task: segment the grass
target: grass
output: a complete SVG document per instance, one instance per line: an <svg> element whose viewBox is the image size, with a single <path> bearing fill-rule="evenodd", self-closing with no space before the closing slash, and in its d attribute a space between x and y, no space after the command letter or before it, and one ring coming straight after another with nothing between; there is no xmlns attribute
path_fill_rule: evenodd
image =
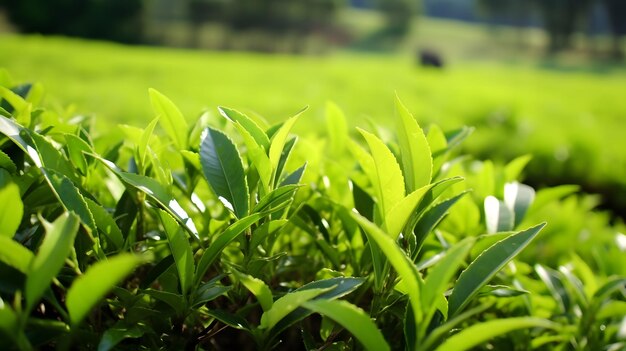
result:
<svg viewBox="0 0 626 351"><path fill-rule="evenodd" d="M153 116L147 101L147 89L153 87L170 97L180 108L189 121L195 120L202 109L214 111L217 103L245 110L251 109L272 121L279 121L299 110L304 102L311 106L299 128L299 132L320 132L325 101L334 100L343 108L352 127L372 120L381 125L389 125L392 96L397 92L424 125L434 121L448 129L464 124L478 126L478 131L465 146L482 157L510 158L525 153L534 153L540 161L531 162L531 170L539 180L542 173L566 181L583 182L592 190L602 190L602 183L620 184L626 173L626 142L623 138L623 119L626 115L626 100L622 97L626 82L626 70L612 67L601 71L582 69L558 70L535 65L523 60L504 62L456 59L442 72L417 67L411 55L368 55L342 52L322 57L309 57L228 52L209 52L149 47L130 47L113 44L61 38L7 35L0 38L0 67L6 68L16 81L41 81L54 96L47 99L48 105L79 113L97 113L101 127L123 122L144 127ZM430 33L436 33L437 27L429 26ZM73 106L65 106L68 101L75 102ZM495 149L493 145L507 145ZM453 38L448 30L446 37Z"/></svg>

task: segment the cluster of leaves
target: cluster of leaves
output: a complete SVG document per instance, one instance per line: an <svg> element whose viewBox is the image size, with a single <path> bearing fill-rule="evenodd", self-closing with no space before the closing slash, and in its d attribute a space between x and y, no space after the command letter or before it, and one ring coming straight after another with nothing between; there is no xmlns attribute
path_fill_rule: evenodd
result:
<svg viewBox="0 0 626 351"><path fill-rule="evenodd" d="M520 158L502 168L454 154L455 147L473 131L466 127L446 134L434 124L425 132L400 101L396 99L397 137L384 141L383 134L358 129L359 139L351 140L342 111L332 104L327 106L328 138L303 140L299 148L291 130L303 111L273 127L260 118L220 106L221 120L206 112L191 126L169 99L152 89L149 96L157 117L143 129L122 124L125 139L119 143L93 132L93 120L82 116L67 118L37 107L43 92L38 84L0 88L0 202L0 336L2 344L25 350L42 347L116 349L200 349L251 348L462 350L474 347L520 349L614 349L626 347L626 287L623 234L597 241L608 253L601 259L585 261L573 250L559 251L557 265L515 259L538 235L545 224L536 224L537 212L571 193L570 187L539 192L516 181L528 158ZM165 134L154 134L158 124Z"/></svg>

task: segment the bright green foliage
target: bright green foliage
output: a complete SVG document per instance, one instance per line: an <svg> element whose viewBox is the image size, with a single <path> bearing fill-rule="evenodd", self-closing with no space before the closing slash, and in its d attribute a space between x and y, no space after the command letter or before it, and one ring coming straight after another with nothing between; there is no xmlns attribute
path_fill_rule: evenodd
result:
<svg viewBox="0 0 626 351"><path fill-rule="evenodd" d="M0 216L0 345L20 349L220 349L229 347L268 350L278 347L317 349L424 350L511 349L598 349L623 347L626 269L623 226L610 227L604 214L591 212L595 203L571 187L536 190L517 181L530 157L523 156L506 165L460 155L458 145L473 132L471 127L447 132L434 124L423 130L407 108L396 98L398 133L389 133L375 125L350 133L345 114L334 104L326 105L328 135L292 135L297 120L307 127L314 123L298 114L272 126L257 115L224 107L217 109L225 119L214 119L207 111L190 127L177 106L154 89L149 94L156 116L143 128L121 124L123 139L94 130L92 118L65 118L70 112L40 109L41 86L27 85L21 88L10 86L0 90L0 199L4 206Z"/></svg>
<svg viewBox="0 0 626 351"><path fill-rule="evenodd" d="M329 300L315 300L304 303L305 307L313 311L329 317L340 324L349 331L369 350L380 350L382 351L389 350L389 347L382 335L375 325L364 311L353 305L345 301Z"/></svg>
<svg viewBox="0 0 626 351"><path fill-rule="evenodd" d="M188 144L187 136L188 128L186 121L182 114L172 101L154 89L150 89L149 94L153 109L156 114L160 119L163 128L179 150L186 149Z"/></svg>
<svg viewBox="0 0 626 351"><path fill-rule="evenodd" d="M52 280L63 266L65 261L73 247L75 237L77 233L79 222L78 217L72 213L65 213L54 222L46 225L46 234L38 251L32 260L28 272L25 288L25 294L27 306L27 310L30 310L40 299L48 288Z"/></svg>
<svg viewBox="0 0 626 351"><path fill-rule="evenodd" d="M137 256L129 254L120 254L106 261L102 261L95 264L83 275L75 280L67 293L67 299L66 303L70 317L71 324L76 327L87 315L93 308L117 283L131 272L141 261Z"/></svg>
<svg viewBox="0 0 626 351"><path fill-rule="evenodd" d="M23 205L18 186L11 181L11 176L4 170L0 169L0 202L5 207L0 215L0 236L8 237L11 238L15 233L22 219L23 213Z"/></svg>

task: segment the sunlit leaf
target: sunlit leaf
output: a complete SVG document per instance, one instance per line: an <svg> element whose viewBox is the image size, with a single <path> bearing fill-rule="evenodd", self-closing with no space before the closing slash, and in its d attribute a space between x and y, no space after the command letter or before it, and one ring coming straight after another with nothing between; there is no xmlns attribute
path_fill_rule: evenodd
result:
<svg viewBox="0 0 626 351"><path fill-rule="evenodd" d="M169 246L175 262L179 278L181 291L184 297L185 295L186 297L192 286L194 274L194 268L193 253L189 242L182 229L172 217L166 212L162 210L159 210L159 216L162 222L168 241Z"/></svg>
<svg viewBox="0 0 626 351"><path fill-rule="evenodd" d="M366 349L374 351L382 351L390 349L381 332L365 311L345 301L337 300L328 300L319 299L311 301L305 302L303 306L313 311L329 317L352 333L363 345Z"/></svg>
<svg viewBox="0 0 626 351"><path fill-rule="evenodd" d="M267 135L255 121L246 115L236 110L220 106L218 109L221 115L236 124L238 124L246 130L252 137L256 143L258 145L262 148L264 152L268 151L270 145L270 141Z"/></svg>
<svg viewBox="0 0 626 351"><path fill-rule="evenodd" d="M486 342L494 338L518 329L537 328L555 328L555 324L547 320L538 318L528 317L517 317L515 318L508 318L491 320L476 324L465 329L451 337L438 347L435 351L462 351L467 350Z"/></svg>
<svg viewBox="0 0 626 351"><path fill-rule="evenodd" d="M10 175L4 170L0 168L0 202L3 208L0 212L0 237L5 237L12 238L16 232L21 222L24 210L19 188L14 182L8 182ZM7 182L3 184L3 179L7 179Z"/></svg>
<svg viewBox="0 0 626 351"><path fill-rule="evenodd" d="M65 212L52 223L46 227L46 234L38 251L31 263L27 277L25 289L25 295L28 309L32 308L41 298L53 279L63 266L66 258L73 247L75 237L77 233L80 219L75 214Z"/></svg>
<svg viewBox="0 0 626 351"><path fill-rule="evenodd" d="M329 137L331 155L339 155L344 152L348 137L348 128L345 116L342 110L334 103L329 101L326 105L325 113L326 125Z"/></svg>
<svg viewBox="0 0 626 351"><path fill-rule="evenodd" d="M252 294L256 297L264 311L268 311L272 308L273 304L273 296L271 291L267 285L261 280L240 272L232 268L232 273Z"/></svg>
<svg viewBox="0 0 626 351"><path fill-rule="evenodd" d="M271 308L262 314L260 328L268 330L272 329L280 320L299 307L304 303L318 296L319 295L332 289L332 288L320 289L313 289L301 290L288 293L274 302Z"/></svg>
<svg viewBox="0 0 626 351"><path fill-rule="evenodd" d="M120 254L105 261L101 261L96 263L89 268L86 273L76 279L70 288L67 293L66 303L70 317L71 322L75 327L83 320L94 307L116 284L133 271L136 266L142 261L138 256L130 254Z"/></svg>
<svg viewBox="0 0 626 351"><path fill-rule="evenodd" d="M188 143L187 134L188 130L188 126L186 121L179 109L175 106L173 102L159 92L153 89L149 89L150 100L154 111L160 118L161 125L170 138L171 138L178 149L187 149Z"/></svg>
<svg viewBox="0 0 626 351"><path fill-rule="evenodd" d="M401 169L394 156L384 143L380 139L374 135L359 128L359 131L365 139L369 147L374 165L373 169L375 176L370 179L374 188L376 196L380 205L380 213L382 218L399 202L404 198L405 194L404 181Z"/></svg>
<svg viewBox="0 0 626 351"><path fill-rule="evenodd" d="M400 118L400 122L397 129L398 138L402 157L402 168L404 173L407 191L412 192L430 183L432 175L433 162L430 147L423 131L415 119L402 103L396 94L395 103L397 112Z"/></svg>

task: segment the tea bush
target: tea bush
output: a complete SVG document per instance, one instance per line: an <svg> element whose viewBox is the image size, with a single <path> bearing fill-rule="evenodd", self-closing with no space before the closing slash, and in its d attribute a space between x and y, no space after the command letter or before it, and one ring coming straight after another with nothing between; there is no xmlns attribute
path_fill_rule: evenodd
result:
<svg viewBox="0 0 626 351"><path fill-rule="evenodd" d="M290 132L306 110L274 126L259 117L220 106L219 120L206 113L190 126L173 102L154 89L148 93L156 117L144 128L122 125L123 141L96 132L92 117L67 117L39 108L43 89L36 84L0 88L0 202L0 333L3 345L13 349L272 349L466 350L471 349L551 350L626 349L626 237L608 224L606 216L592 211L593 203L569 186L536 191L517 181L529 157L519 158L504 166L458 154L458 145L473 132L471 127L445 132L435 124L423 129L399 100L395 101L397 124L395 133L358 130L359 138L351 139L343 112L333 104L326 105L327 136L299 139Z"/></svg>

